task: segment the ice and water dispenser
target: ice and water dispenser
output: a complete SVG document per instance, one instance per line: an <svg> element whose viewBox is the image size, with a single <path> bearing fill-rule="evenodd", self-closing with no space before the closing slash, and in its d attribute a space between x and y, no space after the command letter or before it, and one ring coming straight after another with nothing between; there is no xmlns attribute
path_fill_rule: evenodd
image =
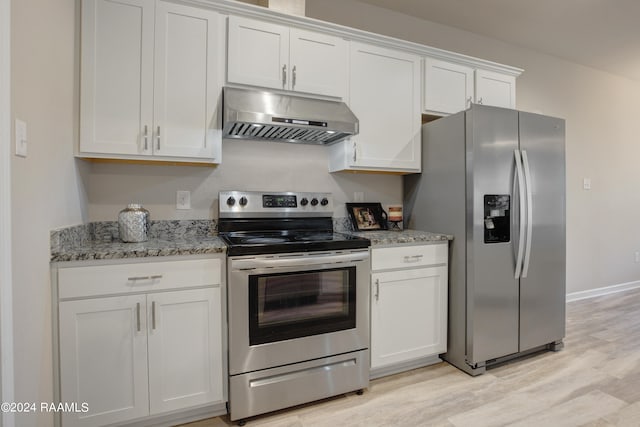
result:
<svg viewBox="0 0 640 427"><path fill-rule="evenodd" d="M484 195L484 243L498 243L510 241L510 195Z"/></svg>

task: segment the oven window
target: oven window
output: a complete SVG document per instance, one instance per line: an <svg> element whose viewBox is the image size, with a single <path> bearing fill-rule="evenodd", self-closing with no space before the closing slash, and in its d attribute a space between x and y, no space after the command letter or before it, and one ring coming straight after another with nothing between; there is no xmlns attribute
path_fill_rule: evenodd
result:
<svg viewBox="0 0 640 427"><path fill-rule="evenodd" d="M356 267L266 275L249 275L249 314L250 344L254 345L355 328L356 286Z"/></svg>

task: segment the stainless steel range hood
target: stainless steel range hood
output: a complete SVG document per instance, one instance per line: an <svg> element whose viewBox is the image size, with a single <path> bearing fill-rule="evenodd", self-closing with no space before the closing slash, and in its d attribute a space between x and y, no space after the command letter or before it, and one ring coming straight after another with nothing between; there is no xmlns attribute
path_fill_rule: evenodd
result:
<svg viewBox="0 0 640 427"><path fill-rule="evenodd" d="M337 101L331 101L253 90L225 87L223 91L223 138L263 140L298 143L321 144L331 144L358 133L359 121L345 103Z"/></svg>

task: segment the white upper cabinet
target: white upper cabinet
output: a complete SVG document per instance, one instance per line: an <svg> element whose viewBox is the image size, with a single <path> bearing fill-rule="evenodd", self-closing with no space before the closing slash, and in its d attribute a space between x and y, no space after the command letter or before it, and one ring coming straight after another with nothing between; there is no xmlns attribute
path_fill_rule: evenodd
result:
<svg viewBox="0 0 640 427"><path fill-rule="evenodd" d="M175 157L186 157L220 159L220 145L221 139L219 99L221 95L224 71L224 20L218 13L171 3L161 1L157 3L156 20L154 95L154 127L155 137L153 148L155 155Z"/></svg>
<svg viewBox="0 0 640 427"><path fill-rule="evenodd" d="M346 93L347 75L348 43L342 38L300 29L230 15L229 22L227 82L282 90L286 90L337 97L344 97Z"/></svg>
<svg viewBox="0 0 640 427"><path fill-rule="evenodd" d="M153 35L155 0L127 0L123 1L101 0L85 0L82 4L81 105L80 151L108 154L129 154L134 155L144 153L144 143L141 139L145 129L150 132L153 116L153 79L153 52L154 40Z"/></svg>
<svg viewBox="0 0 640 427"><path fill-rule="evenodd" d="M220 109L219 100L224 79L224 20L218 12L157 0L82 0L81 105L80 156L133 159L220 162L221 152Z"/></svg>
<svg viewBox="0 0 640 427"><path fill-rule="evenodd" d="M227 78L228 82L280 89L286 89L286 77L288 72L289 52L289 27L234 16L230 16L228 31L228 51Z"/></svg>
<svg viewBox="0 0 640 427"><path fill-rule="evenodd" d="M357 42L351 42L350 55L349 94L349 106L359 120L359 133L347 140L330 146L330 171L351 170L359 170L406 173L420 172L421 162L421 147L420 68L421 60L419 56L409 53Z"/></svg>
<svg viewBox="0 0 640 427"><path fill-rule="evenodd" d="M514 75L479 69L473 67L431 58L425 58L424 64L423 99L423 112L428 114L441 115L452 114L466 109L473 103L509 108L515 108L515 82L516 78Z"/></svg>
<svg viewBox="0 0 640 427"><path fill-rule="evenodd" d="M348 42L341 38L299 29L291 28L290 33L290 63L292 76L290 80L291 90L344 98L347 92L348 68Z"/></svg>
<svg viewBox="0 0 640 427"><path fill-rule="evenodd" d="M516 103L515 99L516 93L515 84L516 86L516 80L515 76L507 75L495 72L484 70L476 70L475 75L475 102L481 104L509 108L515 108Z"/></svg>
<svg viewBox="0 0 640 427"><path fill-rule="evenodd" d="M434 59L430 58L426 58L424 64L424 84L423 107L424 111L433 114L448 114L464 110L469 107L474 98L474 69L470 67Z"/></svg>

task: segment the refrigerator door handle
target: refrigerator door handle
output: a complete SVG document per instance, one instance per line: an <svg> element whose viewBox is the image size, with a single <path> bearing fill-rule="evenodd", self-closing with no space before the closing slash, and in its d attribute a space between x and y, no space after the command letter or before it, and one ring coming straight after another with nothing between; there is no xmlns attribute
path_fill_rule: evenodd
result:
<svg viewBox="0 0 640 427"><path fill-rule="evenodd" d="M526 278L528 273L531 251L532 227L533 222L532 221L532 194L530 169L526 150L522 150L521 155L522 153L523 166L526 185L526 203L527 207L526 228L526 243L522 273L521 277Z"/></svg>
<svg viewBox="0 0 640 427"><path fill-rule="evenodd" d="M514 152L519 194L519 225L518 248L515 269L515 279L519 279L521 276L525 238L525 225L526 221L525 216L525 184L523 176L523 169L520 151L516 149Z"/></svg>

